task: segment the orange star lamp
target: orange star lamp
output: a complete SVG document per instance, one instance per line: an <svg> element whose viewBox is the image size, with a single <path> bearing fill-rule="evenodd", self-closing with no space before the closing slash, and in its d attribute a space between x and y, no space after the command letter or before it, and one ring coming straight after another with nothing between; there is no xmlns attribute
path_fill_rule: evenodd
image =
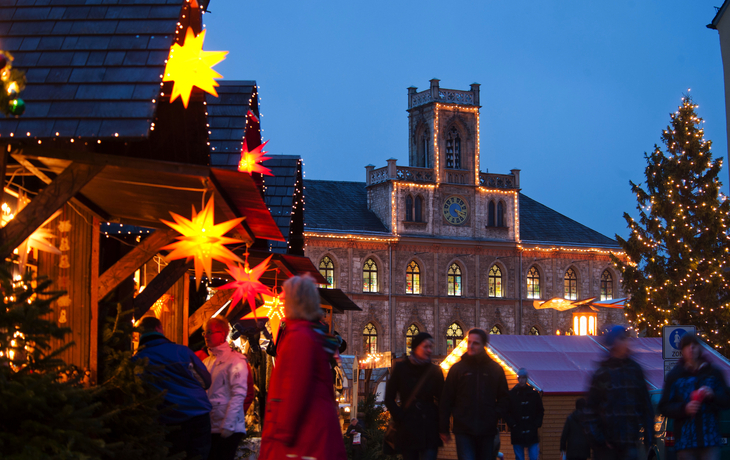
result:
<svg viewBox="0 0 730 460"><path fill-rule="evenodd" d="M173 260L186 258L187 260L194 259L196 279L199 281L204 271L210 280L212 276L212 260L215 259L227 264L237 261L241 263L241 259L224 246L228 244L243 243L242 240L223 236L246 218L238 218L214 225L214 200L212 196L203 210L197 214L193 205L191 220L170 212L176 223L160 220L183 235L176 238L179 240L162 248L171 251L166 258Z"/></svg>
<svg viewBox="0 0 730 460"><path fill-rule="evenodd" d="M254 173L254 172L263 174L273 176L270 169L258 163L267 160L271 158L263 156L268 152L263 151L263 147L267 144L268 140L249 152L245 144L242 150L238 168L239 172L246 172L250 174Z"/></svg>
<svg viewBox="0 0 730 460"><path fill-rule="evenodd" d="M176 43L172 46L163 77L163 82L172 81L174 82L170 100L171 104L176 98L180 97L186 109L194 86L199 88L217 97L215 87L219 86L215 79L223 77L211 68L225 59L228 51L203 51L203 44L205 37L205 29L196 37L192 28L188 27L186 33L183 45Z"/></svg>

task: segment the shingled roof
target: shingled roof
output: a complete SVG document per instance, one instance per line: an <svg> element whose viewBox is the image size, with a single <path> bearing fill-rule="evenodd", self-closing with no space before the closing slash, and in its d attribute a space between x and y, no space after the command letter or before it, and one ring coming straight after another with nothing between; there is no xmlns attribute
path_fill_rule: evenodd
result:
<svg viewBox="0 0 730 460"><path fill-rule="evenodd" d="M323 230L389 233L387 229L376 215L368 209L365 183L359 182L304 180L305 218L305 230Z"/></svg>
<svg viewBox="0 0 730 460"><path fill-rule="evenodd" d="M262 164L271 170L273 176L264 176L264 199L286 242L269 241L269 245L271 252L286 253L291 236L291 224L295 217L297 207L295 204L297 180L301 180L302 176L301 165L301 157L293 155L273 155Z"/></svg>
<svg viewBox="0 0 730 460"><path fill-rule="evenodd" d="M219 98L206 93L206 97L209 125L210 161L212 166L228 166L237 167L245 135L247 114L250 109L258 118L259 112L256 85L256 81L230 81L222 80L217 90ZM261 143L260 133L257 139L253 141L256 146ZM248 136L254 134L249 132Z"/></svg>
<svg viewBox="0 0 730 460"><path fill-rule="evenodd" d="M305 230L328 230L335 231L389 233L380 220L367 206L366 184L362 182L354 182L305 180ZM618 248L616 241L593 230L520 193L520 236L523 243L541 243L575 245L585 245Z"/></svg>
<svg viewBox="0 0 730 460"><path fill-rule="evenodd" d="M127 138L147 137L155 112L155 100L160 92L160 83L183 4L183 0L136 0L132 1L106 0L1 0L0 5L0 46L15 56L14 67L26 71L27 86L20 96L26 101L26 112L21 118L0 119L0 136L4 138L12 133L39 139L56 137Z"/></svg>

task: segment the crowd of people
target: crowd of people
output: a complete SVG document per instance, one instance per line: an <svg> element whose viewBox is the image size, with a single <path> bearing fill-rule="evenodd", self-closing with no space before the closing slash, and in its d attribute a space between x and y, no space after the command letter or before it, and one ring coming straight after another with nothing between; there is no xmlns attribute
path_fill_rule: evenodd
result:
<svg viewBox="0 0 730 460"><path fill-rule="evenodd" d="M404 460L436 460L439 447L454 440L458 460L491 460L501 457L498 424L501 419L508 427L516 460L537 460L541 452L538 431L543 422L544 410L540 393L530 383L527 369L517 370L517 384L510 391L504 369L485 352L490 336L482 329L471 329L467 335L467 351L446 375L431 361L435 339L425 331L412 338L410 355L396 363L387 382L384 401L393 422L385 447L402 455ZM291 459L346 460L345 441L354 460L364 458L370 434L363 422L364 414L353 416L343 438L334 391L331 362L338 349L320 323L322 312L315 284L307 277L293 277L284 284L286 321L276 345L277 362L270 379L259 460ZM247 395L250 369L244 355L231 349L227 340L231 328L226 320L212 317L204 327L204 336L209 355L202 360L187 347L166 340L160 321L151 316L142 319L140 345L134 359L147 358L153 384L165 391L161 422L175 427L168 439L173 447L171 453L185 452L190 459L232 460L246 429L244 403ZM626 329L616 325L602 337L608 353L592 376L586 397L576 400L575 409L566 419L560 441L562 459L573 460L592 458L599 460L639 460L642 441L647 452L654 442L654 413L642 367L632 358ZM719 460L721 442L719 412L730 407L730 396L722 373L704 358L698 337L685 333L680 342L682 358L667 376L657 411L673 420L678 460Z"/></svg>

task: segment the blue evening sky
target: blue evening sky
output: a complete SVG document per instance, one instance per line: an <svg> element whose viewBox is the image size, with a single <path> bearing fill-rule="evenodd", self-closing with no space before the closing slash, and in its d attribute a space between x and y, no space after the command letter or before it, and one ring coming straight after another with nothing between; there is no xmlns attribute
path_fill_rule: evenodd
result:
<svg viewBox="0 0 730 460"><path fill-rule="evenodd" d="M214 68L228 80L256 80L260 88L263 133L269 153L302 156L307 179L365 181L365 164L384 166L391 156L404 166L408 164L407 86L427 89L430 78L439 78L442 88L467 90L472 82L481 83L481 167L497 174L521 168L521 184L524 194L608 236L628 235L622 212L637 213L628 180L642 181L645 164L643 153L652 150L688 87L705 121L705 136L713 141L715 155L727 158L723 77L718 31L706 29L723 0L628 0L590 1L558 0L390 1L212 0L204 21L207 29L205 49L230 51L226 60ZM727 194L728 173L725 167L720 176Z"/></svg>

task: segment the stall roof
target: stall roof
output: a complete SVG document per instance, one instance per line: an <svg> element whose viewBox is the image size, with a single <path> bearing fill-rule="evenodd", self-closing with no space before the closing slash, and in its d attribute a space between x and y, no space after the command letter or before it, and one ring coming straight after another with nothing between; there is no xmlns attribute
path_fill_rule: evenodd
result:
<svg viewBox="0 0 730 460"><path fill-rule="evenodd" d="M77 197L105 220L155 228L165 228L160 219L170 220L170 211L187 217L191 214L191 202L199 209L203 202L203 197L215 196L216 213L220 221L246 216L246 218L237 228L238 233L245 239L254 237L282 241L283 237L267 208L252 178L247 174L204 166L142 159L130 160L124 157L79 151L59 149L46 149L28 146L12 153L15 159L33 163L51 179L59 174L73 162L103 166L103 170L82 188Z"/></svg>
<svg viewBox="0 0 730 460"><path fill-rule="evenodd" d="M343 291L339 289L319 288L319 296L341 313L345 311L361 311L361 308L356 305Z"/></svg>
<svg viewBox="0 0 730 460"><path fill-rule="evenodd" d="M600 337L582 336L534 336L512 335L490 335L490 348L501 359L515 371L523 367L527 369L531 380L537 388L548 394L565 393L581 393L587 390L591 376L597 367L599 362L606 357L606 350L600 342ZM647 382L652 389L662 389L664 381L664 365L661 338L638 338L630 340L632 356L643 368ZM707 359L722 370L726 378L730 382L730 362L705 344L705 355Z"/></svg>

